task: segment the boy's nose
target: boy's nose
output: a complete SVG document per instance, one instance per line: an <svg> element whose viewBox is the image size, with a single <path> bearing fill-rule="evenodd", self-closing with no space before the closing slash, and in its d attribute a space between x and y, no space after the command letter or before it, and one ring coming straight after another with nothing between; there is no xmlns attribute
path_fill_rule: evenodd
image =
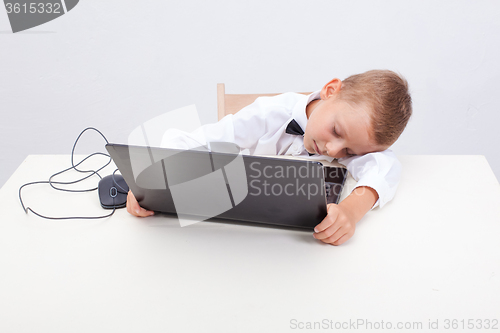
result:
<svg viewBox="0 0 500 333"><path fill-rule="evenodd" d="M331 144L332 143L327 143L325 147L326 149L327 155L334 158L340 158L342 154L341 154L343 150L339 145Z"/></svg>

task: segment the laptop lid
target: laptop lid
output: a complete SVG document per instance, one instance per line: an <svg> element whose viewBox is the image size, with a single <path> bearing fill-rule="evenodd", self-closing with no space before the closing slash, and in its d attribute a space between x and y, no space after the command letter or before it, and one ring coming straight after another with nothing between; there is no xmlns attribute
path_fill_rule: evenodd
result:
<svg viewBox="0 0 500 333"><path fill-rule="evenodd" d="M316 161L285 159L281 158L188 150L108 144L106 148L141 206L149 210L173 214L189 218L217 218L312 230L326 215L326 203L338 203L347 172L345 168L327 167Z"/></svg>

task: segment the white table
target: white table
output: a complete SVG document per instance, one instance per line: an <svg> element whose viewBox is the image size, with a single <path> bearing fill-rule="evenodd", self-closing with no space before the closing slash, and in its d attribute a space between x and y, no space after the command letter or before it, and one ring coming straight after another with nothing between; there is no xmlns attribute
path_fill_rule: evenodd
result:
<svg viewBox="0 0 500 333"><path fill-rule="evenodd" d="M344 332L382 331L391 324L394 331L417 331L418 327L396 330L397 325L421 325L419 332L444 332L446 323L459 325L452 332L500 331L500 187L484 156L399 156L404 172L396 198L383 208L371 211L359 222L354 237L339 247L320 243L308 232L204 222L181 228L176 220L163 216L139 219L120 209L112 218L102 220L52 221L24 213L18 199L18 187L26 182L45 179L51 174L69 165L69 156L29 156L0 191L0 332L278 332L312 331L307 325L323 325L318 331L335 331L335 325L344 325ZM54 191L45 184L25 189L22 197L37 211L54 216L103 214L96 193L70 194ZM497 321L496 330L467 329L468 323L478 327L477 319ZM428 329L437 322L439 329Z"/></svg>

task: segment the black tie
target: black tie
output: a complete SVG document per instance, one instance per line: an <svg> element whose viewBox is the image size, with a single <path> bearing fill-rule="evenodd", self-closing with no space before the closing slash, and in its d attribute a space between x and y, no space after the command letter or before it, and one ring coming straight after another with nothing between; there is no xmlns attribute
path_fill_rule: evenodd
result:
<svg viewBox="0 0 500 333"><path fill-rule="evenodd" d="M292 119L288 125L286 129L286 133L294 135L304 135L304 132L298 123L293 119Z"/></svg>
<svg viewBox="0 0 500 333"><path fill-rule="evenodd" d="M304 136L304 132L298 123L293 119L292 119L287 126L286 131L284 131L288 134ZM309 153L308 151L309 156L315 155L316 154Z"/></svg>

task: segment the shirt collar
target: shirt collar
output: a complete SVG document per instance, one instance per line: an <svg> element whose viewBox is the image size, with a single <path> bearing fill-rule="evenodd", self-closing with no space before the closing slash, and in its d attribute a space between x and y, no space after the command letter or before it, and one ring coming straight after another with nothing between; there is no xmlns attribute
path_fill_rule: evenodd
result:
<svg viewBox="0 0 500 333"><path fill-rule="evenodd" d="M302 129L305 132L308 119L307 120L306 109L307 105L314 100L320 99L320 89L319 91L314 92L307 96L306 96L298 102L292 112L292 116ZM326 160L330 162L335 158L323 155L311 155L308 159L319 160ZM304 148L304 154L308 155L307 154Z"/></svg>
<svg viewBox="0 0 500 333"><path fill-rule="evenodd" d="M292 116L295 121L299 124L303 131L305 131L308 119L307 120L306 109L307 105L314 100L319 99L320 99L320 90L317 91L312 93L306 96L302 99L296 105L292 112Z"/></svg>

